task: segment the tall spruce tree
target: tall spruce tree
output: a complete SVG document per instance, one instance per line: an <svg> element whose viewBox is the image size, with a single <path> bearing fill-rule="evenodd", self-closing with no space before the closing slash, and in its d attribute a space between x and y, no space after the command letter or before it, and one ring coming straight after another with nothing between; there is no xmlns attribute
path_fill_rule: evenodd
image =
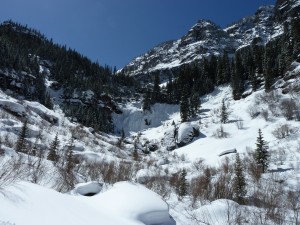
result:
<svg viewBox="0 0 300 225"><path fill-rule="evenodd" d="M244 79L243 81L244 69L242 63L242 59L240 54L238 53L236 53L234 67L234 72L232 73L231 82L232 89L233 93L233 97L236 101L237 100L241 98L241 95L244 90Z"/></svg>
<svg viewBox="0 0 300 225"><path fill-rule="evenodd" d="M220 121L223 125L224 124L228 122L228 119L229 115L227 105L226 107L225 99L222 99L222 104L220 110Z"/></svg>
<svg viewBox="0 0 300 225"><path fill-rule="evenodd" d="M173 103L174 99L174 93L173 82L171 78L172 77L169 77L169 81L167 83L166 87L167 91L166 89L167 95L167 99L168 103Z"/></svg>
<svg viewBox="0 0 300 225"><path fill-rule="evenodd" d="M261 129L259 129L258 134L256 145L255 154L255 158L257 165L261 168L261 172L263 173L266 172L267 169L269 165L269 157L268 146L264 139L262 134Z"/></svg>
<svg viewBox="0 0 300 225"><path fill-rule="evenodd" d="M15 147L16 152L28 153L28 145L26 139L26 138L28 131L28 123L27 118L23 123L21 130L19 134L18 139L16 145L16 149Z"/></svg>
<svg viewBox="0 0 300 225"><path fill-rule="evenodd" d="M247 192L246 187L246 182L244 172L244 168L242 164L242 162L238 153L236 155L236 159L234 167L234 172L235 176L233 180L233 194L234 200L238 202L240 204L244 204L245 202L245 197Z"/></svg>
<svg viewBox="0 0 300 225"><path fill-rule="evenodd" d="M186 194L187 196L188 191L188 187L187 178L186 180L187 173L185 169L183 169L180 174L179 177L179 183L178 188L177 192L178 190L178 195L181 200Z"/></svg>
<svg viewBox="0 0 300 225"><path fill-rule="evenodd" d="M59 158L57 153L59 148L60 142L58 138L58 133L56 133L56 135L53 141L51 142L49 152L47 158L48 160L53 161L54 165L55 164L57 163Z"/></svg>
<svg viewBox="0 0 300 225"><path fill-rule="evenodd" d="M150 92L148 89L144 95L144 97L142 103L142 109L144 112L147 111L151 112L151 101Z"/></svg>
<svg viewBox="0 0 300 225"><path fill-rule="evenodd" d="M152 93L151 102L153 104L160 101L160 88L159 83L160 85L160 79L158 74L155 74L154 80L154 84Z"/></svg>
<svg viewBox="0 0 300 225"><path fill-rule="evenodd" d="M72 137L69 141L69 142L66 149L65 156L65 168L66 172L70 175L72 175L72 170L74 169L75 165L75 161L73 153L74 143L74 138Z"/></svg>
<svg viewBox="0 0 300 225"><path fill-rule="evenodd" d="M184 85L182 92L180 103L180 113L181 121L183 122L187 122L189 120L190 116L190 108L189 99L188 86L186 85Z"/></svg>

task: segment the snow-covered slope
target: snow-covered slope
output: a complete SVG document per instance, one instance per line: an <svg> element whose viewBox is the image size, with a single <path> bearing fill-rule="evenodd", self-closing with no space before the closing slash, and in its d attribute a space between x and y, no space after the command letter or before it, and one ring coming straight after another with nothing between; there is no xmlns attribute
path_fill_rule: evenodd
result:
<svg viewBox="0 0 300 225"><path fill-rule="evenodd" d="M119 130L124 129L127 136L122 144L116 136L94 132L90 129L69 121L56 106L54 112L35 102L17 100L1 92L0 99L2 103L0 107L0 127L2 140L0 148L5 151L0 153L8 158L16 154L13 147L22 126L21 120L25 117L29 119L29 131L27 140L33 143L41 130L44 138L36 144L48 146L57 132L62 146L66 146L72 134L75 138L74 154L84 156L92 162L101 162L89 173L84 173L84 165L76 165L77 183L85 181L97 181L78 185L73 191L63 194L47 188L58 189L54 181L61 178L51 162L44 158L46 169L44 178L36 182L45 187L30 184L31 176L23 177L22 181L2 188L0 192L0 224L75 224L175 224L179 225L192 224L202 224L198 221L221 225L231 209L230 216L234 217L236 209L246 212L247 221L254 221L255 216L261 209L251 206L242 206L229 200L199 201L193 202L190 196L179 200L176 191L167 185L171 178L184 168L187 172L187 180L190 182L201 173L201 167L218 168L227 158L230 162L234 161L235 153L234 148L243 157L254 151L258 130L261 129L270 149L270 173L264 174L261 186L276 173L276 180L283 180L286 190L296 190L299 180L299 125L297 114L291 119L287 119L281 103L292 100L299 106L300 64L294 61L289 72L285 74L284 78L276 82L274 91L267 93L261 89L245 98L237 101L232 100L232 88L228 85L217 87L215 91L202 97L202 107L200 113L191 122L181 123L179 109L176 105L155 104L152 108L152 113L143 113L138 102L119 107L125 112L113 116ZM129 164L129 170L113 167L109 164L108 168L116 168L118 179L140 182L164 196L165 201L141 185L128 182L114 184L104 182L104 173L107 168L102 166L108 162ZM223 98L230 112L228 123L222 125L223 129L222 134L219 113ZM129 141L135 136L139 136L138 147L139 161L134 165L131 154L134 144ZM158 147L146 156L141 150L149 149L154 143ZM199 129L199 136L190 136L194 132L194 128ZM31 157L24 157L24 164L29 164ZM189 139L181 148L179 142ZM131 174L126 179L120 176L126 173ZM145 119L151 121L150 125L145 125ZM0 156L0 165L6 157ZM228 150L230 154L218 156ZM82 195L96 194L90 198ZM253 187L249 185L250 196ZM169 216L168 204L170 208L170 214L174 219ZM214 180L219 176L215 173ZM285 129L283 135L281 128Z"/></svg>
<svg viewBox="0 0 300 225"><path fill-rule="evenodd" d="M50 189L44 188L34 184L21 182L1 191L0 196L0 224L6 224L38 225L42 224L46 225L61 224L84 225L88 224L93 225L114 225L118 224L129 225L149 224L176 225L175 221L169 216L168 210L168 206L158 195L151 191L140 185L126 182L117 183L110 189L97 195L91 197L62 194Z"/></svg>

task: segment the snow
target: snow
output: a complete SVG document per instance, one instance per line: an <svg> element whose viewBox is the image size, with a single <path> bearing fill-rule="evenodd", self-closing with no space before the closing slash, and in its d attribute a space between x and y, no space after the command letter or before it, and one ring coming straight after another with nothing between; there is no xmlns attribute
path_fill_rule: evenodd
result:
<svg viewBox="0 0 300 225"><path fill-rule="evenodd" d="M186 123L181 123L178 129L178 143L186 144L190 142L193 139L194 135L193 136L194 130L199 130L199 127L191 124L192 123L184 122Z"/></svg>
<svg viewBox="0 0 300 225"><path fill-rule="evenodd" d="M99 194L102 189L103 184L96 182L86 182L88 183L83 183L77 184L75 188L70 192L75 195L77 194L85 196L85 195L90 194Z"/></svg>
<svg viewBox="0 0 300 225"><path fill-rule="evenodd" d="M26 111L24 106L18 103L13 101L5 100L0 99L0 106L7 110L11 111L15 113L20 116L22 116L25 114L25 110Z"/></svg>
<svg viewBox="0 0 300 225"><path fill-rule="evenodd" d="M141 108L141 103L130 103L122 107L122 114L113 114L113 118L116 129L120 132L123 128L126 135L130 134L130 132L138 132L147 129L157 127L161 125L163 121L168 120L176 111L177 113L179 108L177 105L159 104L160 103L154 104L151 108L151 112L143 112ZM149 121L151 125L146 125L145 120Z"/></svg>
<svg viewBox="0 0 300 225"><path fill-rule="evenodd" d="M87 224L92 225L114 225L119 224L128 225L153 224L172 225L176 222L169 216L168 209L168 205L156 194L141 185L125 182L116 183L111 189L97 195L91 197L63 194L57 192L31 183L22 182L1 190L0 197L0 222L9 222L13 224L32 225L51 225L55 224L58 225L62 224L83 225Z"/></svg>

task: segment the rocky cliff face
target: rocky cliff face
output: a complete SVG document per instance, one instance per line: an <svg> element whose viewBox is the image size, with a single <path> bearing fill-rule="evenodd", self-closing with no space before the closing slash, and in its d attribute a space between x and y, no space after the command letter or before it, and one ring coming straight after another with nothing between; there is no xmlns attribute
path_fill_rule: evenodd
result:
<svg viewBox="0 0 300 225"><path fill-rule="evenodd" d="M217 55L222 53L225 51L233 54L238 45L236 41L228 33L212 22L207 20L200 20L189 30L187 34L178 40L163 43L155 47L145 54L135 59L126 66L123 70L126 74L132 75L140 75L151 72L173 68L183 64L190 63L194 61L213 54Z"/></svg>
<svg viewBox="0 0 300 225"><path fill-rule="evenodd" d="M165 42L155 47L145 54L136 58L121 70L127 75L139 77L149 76L154 73L158 73L162 75L168 74L178 66L196 61L204 57L208 57L211 55L217 55L221 54L225 51L231 55L238 49L254 42L256 44L265 44L270 40L283 33L283 24L287 21L289 17L299 14L300 4L300 0L278 0L275 6L261 6L254 15L242 19L234 23L230 26L224 29L210 21L206 20L200 20L189 30L187 34L178 40Z"/></svg>

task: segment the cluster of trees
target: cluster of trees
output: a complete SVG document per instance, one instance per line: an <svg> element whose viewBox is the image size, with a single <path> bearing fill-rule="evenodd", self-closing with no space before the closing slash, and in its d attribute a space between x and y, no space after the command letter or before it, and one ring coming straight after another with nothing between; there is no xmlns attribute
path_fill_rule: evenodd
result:
<svg viewBox="0 0 300 225"><path fill-rule="evenodd" d="M30 176L33 176L38 173L41 175L32 181L36 182L40 179L47 173L44 171L42 172L41 162L44 158L44 157L53 162L53 164L58 170L61 181L57 183L60 185L56 188L60 191L65 191L70 190L74 187L76 180L75 174L73 170L75 168L76 162L75 158L73 154L74 144L74 140L75 139L71 138L68 144L62 148L61 148L59 139L57 134L51 143L49 149L41 149L37 142L42 138L38 135L34 144L27 140L28 134L28 122L29 121L25 120L19 134L17 142L15 146L15 150L17 153L21 153L28 156L26 164L30 166L35 167L38 161L40 166L35 173L28 171L31 173ZM31 163L33 161L34 157L38 159Z"/></svg>
<svg viewBox="0 0 300 225"><path fill-rule="evenodd" d="M293 17L290 22L284 23L284 33L273 39L265 45L260 37L254 38L251 44L236 51L235 55L229 55L224 51L222 55L217 56L213 55L209 58L204 58L195 63L183 65L173 71L173 77L170 77L165 87L159 88L157 81L159 81L158 74L155 74L154 85L152 89L148 88L144 96L144 104L143 109L150 110L153 103L158 102L163 102L171 104L180 104L182 122L190 119L197 110L200 104L199 97L212 91L216 85L227 83L231 83L233 98L236 100L241 98L246 87L251 85L253 92L263 85L266 91L270 91L275 79L283 75L293 60L299 60L300 48L300 21L299 17Z"/></svg>
<svg viewBox="0 0 300 225"><path fill-rule="evenodd" d="M0 88L5 90L8 88L24 96L26 99L38 101L49 108L53 107L51 96L46 92L45 79L48 74L40 72L40 64L50 70L50 75L49 79L57 81L60 87L64 87L64 99L70 99L74 91L84 91L89 90L93 91L97 100L104 93L109 94L115 97L124 96L123 85L132 91L125 94L131 94L135 83L132 78L123 74L116 74L116 68L113 69L108 66L100 66L98 62L94 62L72 49L53 43L53 41L48 39L38 31L26 27L12 21L6 21L0 25L0 71L4 71L0 75ZM88 126L95 124L95 129L108 132L112 130L112 125L109 116L102 107L95 106L84 110L82 106L75 110L76 115L82 123ZM67 114L74 113L74 107L70 104L65 104L64 110ZM96 118L90 118L91 113L86 114L86 110L90 112L94 110L92 114L96 114ZM5 75L6 72L17 75L13 77ZM20 85L14 85L17 81Z"/></svg>

